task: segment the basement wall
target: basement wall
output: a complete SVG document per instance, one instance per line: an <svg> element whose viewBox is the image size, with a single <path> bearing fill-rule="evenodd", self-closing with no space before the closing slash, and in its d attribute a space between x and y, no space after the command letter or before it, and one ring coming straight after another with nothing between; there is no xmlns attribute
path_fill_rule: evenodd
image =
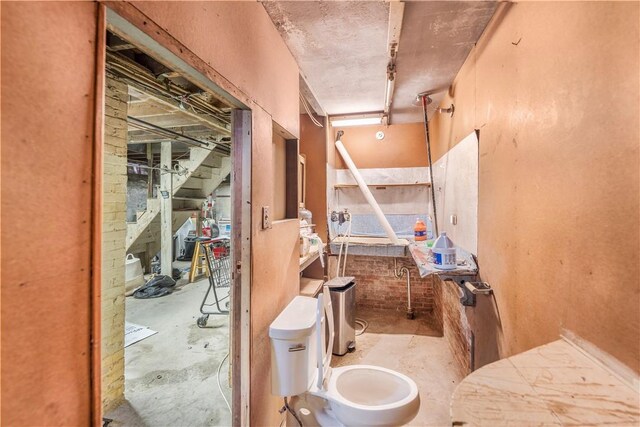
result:
<svg viewBox="0 0 640 427"><path fill-rule="evenodd" d="M125 295L126 220L127 202L127 131L128 91L126 83L107 74L105 88L105 119L103 171L102 288L102 333L101 357L102 363L102 407L106 413L119 405L124 399L124 347Z"/></svg>
<svg viewBox="0 0 640 427"><path fill-rule="evenodd" d="M466 377L473 369L472 363L473 359L472 330L468 318L468 312L474 311L472 307L466 307L461 304L459 294L460 286L453 281L447 280L442 280L440 276L434 275L431 276L433 281L434 307L433 313L434 323L441 331L451 351L455 364L454 368L461 378ZM489 361L492 362L497 359Z"/></svg>
<svg viewBox="0 0 640 427"><path fill-rule="evenodd" d="M497 308L476 313L476 324L491 325L493 342L476 342L476 353L493 353L504 358L554 340L567 329L619 359L635 373L640 373L639 250L639 78L639 3L587 2L535 2L500 5L494 19L463 65L441 106L455 105L455 116L435 115L431 124L436 159L472 131L480 128L479 172L478 255L481 277L493 286Z"/></svg>
<svg viewBox="0 0 640 427"><path fill-rule="evenodd" d="M91 267L92 237L92 161L94 138L95 48L97 4L89 2L1 2L1 73L2 205L1 312L2 321L1 342L1 424L9 426L28 425L49 425L86 426L91 424Z"/></svg>
<svg viewBox="0 0 640 427"><path fill-rule="evenodd" d="M356 278L356 305L358 310L367 308L372 309L397 311L399 317L404 317L407 310L407 287L406 276L398 279L394 275L394 258L390 257L352 255L348 257L345 276L352 276ZM397 258L397 268L408 267L411 281L411 299L412 307L417 317L427 317L431 318L434 305L433 283L431 277L420 278L416 263L409 257ZM335 277L337 256L330 258L329 269L330 277Z"/></svg>

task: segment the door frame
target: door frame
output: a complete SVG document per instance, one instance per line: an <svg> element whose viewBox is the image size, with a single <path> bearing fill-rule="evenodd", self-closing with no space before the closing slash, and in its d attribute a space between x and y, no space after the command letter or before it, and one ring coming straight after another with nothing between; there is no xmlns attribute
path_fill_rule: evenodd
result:
<svg viewBox="0 0 640 427"><path fill-rule="evenodd" d="M232 390L232 425L244 426L250 423L250 344L251 238L251 171L252 115L250 107L250 99L202 60L196 56L163 29L155 25L133 5L123 2L106 2L98 5L98 18L96 52L96 72L95 137L93 167L94 173L93 192L94 196L93 207L92 304L92 391L93 421L95 425L102 425L102 401L101 384L102 374L101 351L101 302L102 186L104 89L105 77L106 31L110 30L133 43L144 52L180 72L197 84L212 92L232 106L232 169L231 176L232 270L231 309L229 326L230 340L230 358Z"/></svg>

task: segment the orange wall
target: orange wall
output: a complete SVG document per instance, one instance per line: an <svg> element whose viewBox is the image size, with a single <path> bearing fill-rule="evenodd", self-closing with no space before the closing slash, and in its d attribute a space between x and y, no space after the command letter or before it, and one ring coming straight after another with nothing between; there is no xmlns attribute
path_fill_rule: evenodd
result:
<svg viewBox="0 0 640 427"><path fill-rule="evenodd" d="M327 165L326 138L326 128L321 128L315 125L311 120L308 115L304 114L300 116L300 154L306 155L306 166L307 170L306 185L306 208L312 212L313 216L313 220L316 225L316 231L323 241L327 240ZM327 121L320 117L319 121L324 124Z"/></svg>
<svg viewBox="0 0 640 427"><path fill-rule="evenodd" d="M2 255L2 425L89 425L90 409L90 278L92 137L96 19L96 4L87 2L51 3L2 3L2 143ZM108 5L253 110L252 155L252 204L251 419L251 425L279 425L281 400L270 395L270 359L268 325L298 291L298 225L296 221L284 221L265 231L260 229L260 208L272 202L271 176L272 119L297 138L299 134L298 67L264 9L258 2L141 2L134 5L118 1ZM33 211L46 209L44 220L34 222Z"/></svg>
<svg viewBox="0 0 640 427"><path fill-rule="evenodd" d="M342 138L343 143L358 168L391 168L414 167L428 167L424 130L424 125L420 123L412 123L410 124L399 124L387 126L378 125L374 126L362 126L339 128L333 127L334 135L330 143L334 142L338 129L345 132ZM335 155L337 169L347 169L346 165L339 153ZM381 141L376 139L375 133L382 130L386 136ZM335 152L335 148L332 144L329 148Z"/></svg>
<svg viewBox="0 0 640 427"><path fill-rule="evenodd" d="M457 76L441 106L456 105L454 118L439 114L433 121L433 133L438 152L446 151L474 129L480 129L479 192L479 261L481 276L493 286L502 325L494 323L500 354L505 357L556 339L564 327L606 351L640 373L639 192L639 49L639 3L531 2L502 7Z"/></svg>
<svg viewBox="0 0 640 427"><path fill-rule="evenodd" d="M1 22L2 34L2 133L2 267L1 280L2 352L2 409L0 425L89 425L91 420L90 345L91 305L90 301L93 121L97 8L95 3L47 2L3 2Z"/></svg>

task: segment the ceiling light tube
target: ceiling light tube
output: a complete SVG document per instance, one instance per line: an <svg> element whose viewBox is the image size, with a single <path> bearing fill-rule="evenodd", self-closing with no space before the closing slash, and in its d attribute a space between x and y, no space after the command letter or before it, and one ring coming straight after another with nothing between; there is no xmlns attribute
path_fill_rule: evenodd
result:
<svg viewBox="0 0 640 427"><path fill-rule="evenodd" d="M395 76L395 72L393 78L388 78L387 81L386 89L385 94L385 99L384 112L388 114L392 103L394 90Z"/></svg>
<svg viewBox="0 0 640 427"><path fill-rule="evenodd" d="M381 115L376 117L372 117L344 118L332 120L332 125L335 127L362 126L363 125L377 125L381 124L382 120Z"/></svg>

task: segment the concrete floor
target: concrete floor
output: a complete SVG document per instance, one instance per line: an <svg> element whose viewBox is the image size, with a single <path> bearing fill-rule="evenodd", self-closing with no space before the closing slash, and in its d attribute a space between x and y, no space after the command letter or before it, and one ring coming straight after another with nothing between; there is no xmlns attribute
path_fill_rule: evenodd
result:
<svg viewBox="0 0 640 427"><path fill-rule="evenodd" d="M450 426L450 398L456 386L462 379L456 372L454 360L446 340L430 324L429 319L419 318L412 320L407 320L402 312L386 310L370 310L360 309L356 315L369 323L367 330L356 338L356 350L341 357L333 355L332 366L340 366L356 364L372 364L398 371L412 378L418 386L421 402L419 413L409 426Z"/></svg>
<svg viewBox="0 0 640 427"><path fill-rule="evenodd" d="M217 387L217 369L229 348L229 329L228 316L209 316L208 328L200 328L196 325L201 301L209 283L205 279L191 284L182 284L186 281L182 279L173 294L161 298L143 300L126 297L126 320L156 330L157 334L131 345L125 349L125 403L104 417L114 419L110 426L227 426L231 424L231 415ZM228 401L231 396L228 379L228 361L224 362L221 373L221 383ZM228 288L221 289L223 296L228 295Z"/></svg>

